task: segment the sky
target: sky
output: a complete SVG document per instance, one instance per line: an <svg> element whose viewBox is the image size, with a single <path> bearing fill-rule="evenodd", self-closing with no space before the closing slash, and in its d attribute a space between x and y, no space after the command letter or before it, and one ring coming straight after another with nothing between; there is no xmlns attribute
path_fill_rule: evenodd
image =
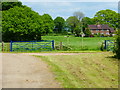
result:
<svg viewBox="0 0 120 90"><path fill-rule="evenodd" d="M40 15L47 14L51 15L53 19L54 19L59 16L64 18L65 19L66 19L71 16L73 16L73 13L77 11L79 11L85 14L86 17L90 17L90 18L94 17L95 13L101 10L110 9L115 11L118 12L118 4L117 0L111 1L113 0L109 0L109 3L108 1L104 2L105 0L101 2L102 1L98 2L93 1L95 0L88 2L85 0L84 1L84 2L79 1L75 0L74 1L73 3L73 0L68 0L70 1L66 0L67 1L63 0L59 1L60 0L56 1L52 0L50 1L46 0L42 1L35 0L33 1L25 0L27 1L21 0L18 1L22 1L23 5L28 5L26 6L33 8L31 9L39 13Z"/></svg>

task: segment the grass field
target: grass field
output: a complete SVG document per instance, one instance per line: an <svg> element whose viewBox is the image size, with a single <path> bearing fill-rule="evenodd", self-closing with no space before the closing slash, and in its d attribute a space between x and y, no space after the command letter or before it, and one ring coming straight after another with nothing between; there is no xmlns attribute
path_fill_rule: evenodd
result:
<svg viewBox="0 0 120 90"><path fill-rule="evenodd" d="M70 55L66 55L48 56L37 56L39 57L44 61L48 63L49 65L49 66L56 76L56 78L61 84L64 88L118 88L118 60L110 57L114 55L113 54L109 52L103 52L101 53L81 53L81 55L73 55L75 56Z"/></svg>
<svg viewBox="0 0 120 90"><path fill-rule="evenodd" d="M91 51L96 50L100 50L100 48L103 41L104 43L104 40L112 40L115 38L111 37L84 37L83 40L83 44L82 42L82 38L80 37L76 37L72 36L68 37L62 36L42 36L42 39L45 40L54 40L55 41L55 45L58 46L60 45L60 42L63 42L63 45L69 48L71 48L67 50L73 51L88 50L93 50Z"/></svg>

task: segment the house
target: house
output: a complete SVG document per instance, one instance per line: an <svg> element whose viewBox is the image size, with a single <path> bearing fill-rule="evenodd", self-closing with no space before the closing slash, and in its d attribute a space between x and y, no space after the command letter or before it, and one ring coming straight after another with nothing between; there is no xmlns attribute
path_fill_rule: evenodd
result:
<svg viewBox="0 0 120 90"><path fill-rule="evenodd" d="M104 25L88 25L88 27L90 30L92 34L92 35L97 34L101 33L99 34L103 35L108 35L108 36L114 33L116 31L114 29L110 27L106 24Z"/></svg>

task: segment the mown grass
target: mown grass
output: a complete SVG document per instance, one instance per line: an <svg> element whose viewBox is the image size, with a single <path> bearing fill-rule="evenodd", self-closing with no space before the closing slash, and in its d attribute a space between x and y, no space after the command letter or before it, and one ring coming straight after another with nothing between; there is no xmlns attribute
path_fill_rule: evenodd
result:
<svg viewBox="0 0 120 90"><path fill-rule="evenodd" d="M80 55L76 55L72 56L68 55L48 56L37 56L39 57L44 61L48 63L51 69L54 73L56 76L56 78L61 84L64 88L118 88L118 60L110 57L113 56L113 54L109 52L103 52L101 53L83 53Z"/></svg>
<svg viewBox="0 0 120 90"><path fill-rule="evenodd" d="M63 45L71 49L68 51L76 51L85 50L89 50L89 51L91 50L94 51L92 50L97 51L95 50L99 51L102 44L103 41L104 43L104 40L112 40L115 38L111 37L84 37L83 40L83 44L82 42L82 38L80 37L68 36L70 37L62 36L42 36L42 39L45 40L54 40L55 42L55 46L59 46L61 41L62 43L63 41Z"/></svg>

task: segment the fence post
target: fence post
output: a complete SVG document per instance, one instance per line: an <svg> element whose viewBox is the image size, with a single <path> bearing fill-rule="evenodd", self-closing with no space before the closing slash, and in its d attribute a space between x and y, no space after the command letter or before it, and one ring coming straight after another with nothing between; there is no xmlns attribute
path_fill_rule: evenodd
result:
<svg viewBox="0 0 120 90"><path fill-rule="evenodd" d="M52 48L54 51L54 40L52 40Z"/></svg>
<svg viewBox="0 0 120 90"><path fill-rule="evenodd" d="M104 49L107 49L107 42L106 44L107 40L105 40L104 43L105 44Z"/></svg>
<svg viewBox="0 0 120 90"><path fill-rule="evenodd" d="M62 42L60 42L60 50L64 49L63 48Z"/></svg>
<svg viewBox="0 0 120 90"><path fill-rule="evenodd" d="M12 52L12 40L10 43L10 52Z"/></svg>
<svg viewBox="0 0 120 90"><path fill-rule="evenodd" d="M4 42L2 42L2 51L4 51Z"/></svg>

